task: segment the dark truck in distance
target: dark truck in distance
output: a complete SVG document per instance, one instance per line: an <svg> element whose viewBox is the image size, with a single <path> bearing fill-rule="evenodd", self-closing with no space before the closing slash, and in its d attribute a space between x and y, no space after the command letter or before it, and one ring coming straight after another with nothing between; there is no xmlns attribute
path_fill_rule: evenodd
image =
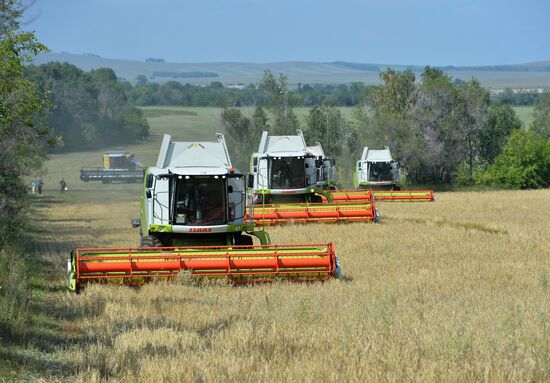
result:
<svg viewBox="0 0 550 383"><path fill-rule="evenodd" d="M89 168L82 168L80 172L80 179L85 182L94 181L100 181L105 184L114 182L133 183L142 182L146 168L134 158L135 155L128 152L109 152L103 155L103 167Z"/></svg>

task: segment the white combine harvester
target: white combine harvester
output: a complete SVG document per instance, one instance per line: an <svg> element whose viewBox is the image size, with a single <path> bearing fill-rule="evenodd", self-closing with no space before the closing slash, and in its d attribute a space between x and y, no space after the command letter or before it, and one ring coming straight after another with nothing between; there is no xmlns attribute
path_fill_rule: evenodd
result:
<svg viewBox="0 0 550 383"><path fill-rule="evenodd" d="M240 172L232 167L223 134L217 134L216 141L206 141L194 142L190 141L176 142L171 141L171 136L165 134L161 147L156 166L148 169L146 173L145 191L142 198L141 231L141 246L170 246L208 243L223 245L252 245L252 238L244 233L255 235L252 225L248 225L244 222L245 208L245 198L244 177Z"/></svg>
<svg viewBox="0 0 550 383"><path fill-rule="evenodd" d="M385 146L384 150L373 150L368 147L364 147L361 158L357 163L354 178L354 184L356 189L369 190L377 201L434 201L434 195L432 190L401 190L399 185L400 177L400 167L398 162L392 158L389 147ZM347 193L346 198L352 197L357 193L352 191Z"/></svg>
<svg viewBox="0 0 550 383"><path fill-rule="evenodd" d="M258 152L252 154L251 159L248 186L257 197L264 203L291 202L321 202L320 196L316 196L313 189L324 190L335 189L335 183L336 173L334 160L326 157L320 143L317 143L313 146L307 146L302 131L298 130L297 135L273 136L264 130L262 134Z"/></svg>
<svg viewBox="0 0 550 383"><path fill-rule="evenodd" d="M298 130L297 135L273 136L263 131L258 152L252 154L248 182L248 186L253 202L246 215L259 226L267 226L285 223L302 223L321 222L325 223L344 222L376 222L378 216L370 191L355 192L353 196L336 191L336 179L335 160L326 157L320 144L307 146L302 132Z"/></svg>
<svg viewBox="0 0 550 383"><path fill-rule="evenodd" d="M399 190L398 181L399 183L400 170L399 163L393 159L389 147L386 145L384 150L374 150L364 147L361 159L357 163L354 183L356 188L392 190Z"/></svg>

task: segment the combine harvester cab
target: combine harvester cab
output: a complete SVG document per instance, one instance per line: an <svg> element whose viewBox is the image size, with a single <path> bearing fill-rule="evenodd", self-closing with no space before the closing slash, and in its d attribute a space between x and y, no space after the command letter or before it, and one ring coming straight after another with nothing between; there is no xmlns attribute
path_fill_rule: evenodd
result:
<svg viewBox="0 0 550 383"><path fill-rule="evenodd" d="M223 278L235 283L250 283L280 280L299 281L325 280L338 275L339 265L332 244L272 245L266 232L254 229L254 222L246 220L246 204L245 177L237 170L232 167L223 135L219 133L215 142L173 142L168 134L164 136L156 167L149 168L146 173L141 204L141 219L134 224L141 227L141 248L81 248L73 251L68 263L68 288L76 292L87 282L113 282L131 284L138 284L157 279L172 279L186 273L192 278ZM252 236L258 237L261 245L253 245Z"/></svg>
<svg viewBox="0 0 550 383"><path fill-rule="evenodd" d="M336 188L336 175L335 160L326 157L320 143L308 147L301 131L297 130L297 135L279 136L270 136L267 132L263 132L258 152L252 154L248 182L250 201L247 217L258 225L267 226L291 222L298 223L321 222L326 223L359 221L364 222L377 222L378 215L372 199L366 199L342 201L333 200L331 195Z"/></svg>

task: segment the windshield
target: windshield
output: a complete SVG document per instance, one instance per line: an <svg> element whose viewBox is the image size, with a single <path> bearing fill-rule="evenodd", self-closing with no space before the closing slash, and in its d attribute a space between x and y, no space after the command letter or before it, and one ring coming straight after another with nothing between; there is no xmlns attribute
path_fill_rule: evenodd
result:
<svg viewBox="0 0 550 383"><path fill-rule="evenodd" d="M285 189L304 188L305 186L304 158L292 157L280 157L271 159L271 188L276 189Z"/></svg>
<svg viewBox="0 0 550 383"><path fill-rule="evenodd" d="M175 224L180 225L190 225L195 226L227 224L225 203L226 203L225 193L226 189L225 183L225 179L210 176L208 177L191 177L188 179L178 179L177 183L175 199L176 212L175 217Z"/></svg>
<svg viewBox="0 0 550 383"><path fill-rule="evenodd" d="M369 181L392 181L391 164L384 162L374 162L370 163L369 170Z"/></svg>

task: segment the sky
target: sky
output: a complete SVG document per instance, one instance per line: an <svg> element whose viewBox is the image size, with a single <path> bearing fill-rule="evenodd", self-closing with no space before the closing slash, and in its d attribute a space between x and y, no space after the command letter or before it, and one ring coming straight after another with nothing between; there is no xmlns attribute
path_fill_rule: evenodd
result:
<svg viewBox="0 0 550 383"><path fill-rule="evenodd" d="M324 62L341 61L384 64L456 66L469 65L512 64L550 60L550 0L269 0L37 0L24 17L27 21L24 29L36 31L38 38L54 52L91 53L108 58L143 60L150 57L164 59L168 62L247 62L260 63L284 61L309 61Z"/></svg>

